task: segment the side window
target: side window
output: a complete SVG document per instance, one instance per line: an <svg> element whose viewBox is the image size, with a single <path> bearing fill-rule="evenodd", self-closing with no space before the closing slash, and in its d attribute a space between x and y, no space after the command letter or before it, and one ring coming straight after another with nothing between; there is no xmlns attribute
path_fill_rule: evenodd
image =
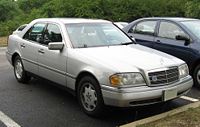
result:
<svg viewBox="0 0 200 127"><path fill-rule="evenodd" d="M180 27L173 23L167 22L161 22L159 30L158 36L161 37L172 39L176 39L176 36L179 35L186 35L182 29Z"/></svg>
<svg viewBox="0 0 200 127"><path fill-rule="evenodd" d="M48 45L49 42L62 42L62 39L61 32L58 26L54 24L48 24L48 25L45 31L44 38L44 44Z"/></svg>
<svg viewBox="0 0 200 127"><path fill-rule="evenodd" d="M136 25L135 25L127 32L130 33L134 33Z"/></svg>
<svg viewBox="0 0 200 127"><path fill-rule="evenodd" d="M157 22L158 21L143 21L145 22L141 22L136 25L134 29L134 33L141 34L150 35L154 35Z"/></svg>
<svg viewBox="0 0 200 127"><path fill-rule="evenodd" d="M45 28L46 24L44 23L38 23L34 25L27 31L27 32L24 36L23 38L29 40L37 42L42 42L43 40L43 32Z"/></svg>

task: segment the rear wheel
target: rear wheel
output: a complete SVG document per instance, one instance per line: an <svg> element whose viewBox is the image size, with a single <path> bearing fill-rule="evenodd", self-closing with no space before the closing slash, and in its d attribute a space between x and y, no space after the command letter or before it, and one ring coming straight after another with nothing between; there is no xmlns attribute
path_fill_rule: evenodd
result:
<svg viewBox="0 0 200 127"><path fill-rule="evenodd" d="M26 83L32 78L26 74L28 73L24 70L24 68L21 58L18 56L16 56L14 60L14 74L18 82L22 83Z"/></svg>
<svg viewBox="0 0 200 127"><path fill-rule="evenodd" d="M92 77L90 76L86 76L81 79L78 85L77 94L78 100L81 107L86 114L93 116L100 116L102 113L104 109L104 105L103 101L102 96L98 82Z"/></svg>
<svg viewBox="0 0 200 127"><path fill-rule="evenodd" d="M194 85L199 88L200 88L200 64L198 65L197 65L193 73Z"/></svg>

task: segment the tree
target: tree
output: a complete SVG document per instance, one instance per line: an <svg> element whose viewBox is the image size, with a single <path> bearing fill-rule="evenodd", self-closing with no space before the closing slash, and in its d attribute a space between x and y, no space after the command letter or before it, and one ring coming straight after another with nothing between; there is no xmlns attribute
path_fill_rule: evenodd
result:
<svg viewBox="0 0 200 127"><path fill-rule="evenodd" d="M16 4L16 2L14 2L11 0L0 0L0 21L7 21L5 20L12 19L14 17L17 12L19 12L19 10Z"/></svg>
<svg viewBox="0 0 200 127"><path fill-rule="evenodd" d="M0 0L0 36L7 35L10 33L20 25L26 23L28 23L34 19L38 18L51 17L73 17L94 18L107 19L113 21L126 21L130 22L136 19L144 17L160 17L164 16L169 17L185 17L200 18L200 0L16 0L18 1L12 0Z"/></svg>

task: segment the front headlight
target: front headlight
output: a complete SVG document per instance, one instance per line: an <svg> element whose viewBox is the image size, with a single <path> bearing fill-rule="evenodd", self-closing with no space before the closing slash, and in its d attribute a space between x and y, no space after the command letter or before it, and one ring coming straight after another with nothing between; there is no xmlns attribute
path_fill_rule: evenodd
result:
<svg viewBox="0 0 200 127"><path fill-rule="evenodd" d="M132 86L140 86L145 84L145 82L143 76L139 73L120 73L122 74L117 74L110 76L110 81L111 85L116 87L125 86L131 85Z"/></svg>
<svg viewBox="0 0 200 127"><path fill-rule="evenodd" d="M184 65L179 66L179 77L182 78L183 78L189 75L189 70L187 65L186 64L182 64Z"/></svg>

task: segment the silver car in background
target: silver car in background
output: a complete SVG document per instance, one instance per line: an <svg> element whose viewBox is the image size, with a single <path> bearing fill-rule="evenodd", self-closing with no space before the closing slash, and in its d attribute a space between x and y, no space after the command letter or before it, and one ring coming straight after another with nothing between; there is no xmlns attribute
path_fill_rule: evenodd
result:
<svg viewBox="0 0 200 127"><path fill-rule="evenodd" d="M182 60L161 52L136 44L126 35L122 31L109 21L103 20L60 18L49 18L45 19L36 19L26 26L20 33L16 34L10 35L8 40L7 57L8 61L14 66L14 73L16 78L19 82L26 83L31 79L31 76L36 75L68 88L77 96L80 105L85 113L95 116L100 115L104 109L105 105L121 107L139 106L163 102L174 99L188 92L193 84L193 80L189 74L187 65Z"/></svg>
<svg viewBox="0 0 200 127"><path fill-rule="evenodd" d="M114 22L115 26L116 25L121 29L127 26L129 24L126 22Z"/></svg>

